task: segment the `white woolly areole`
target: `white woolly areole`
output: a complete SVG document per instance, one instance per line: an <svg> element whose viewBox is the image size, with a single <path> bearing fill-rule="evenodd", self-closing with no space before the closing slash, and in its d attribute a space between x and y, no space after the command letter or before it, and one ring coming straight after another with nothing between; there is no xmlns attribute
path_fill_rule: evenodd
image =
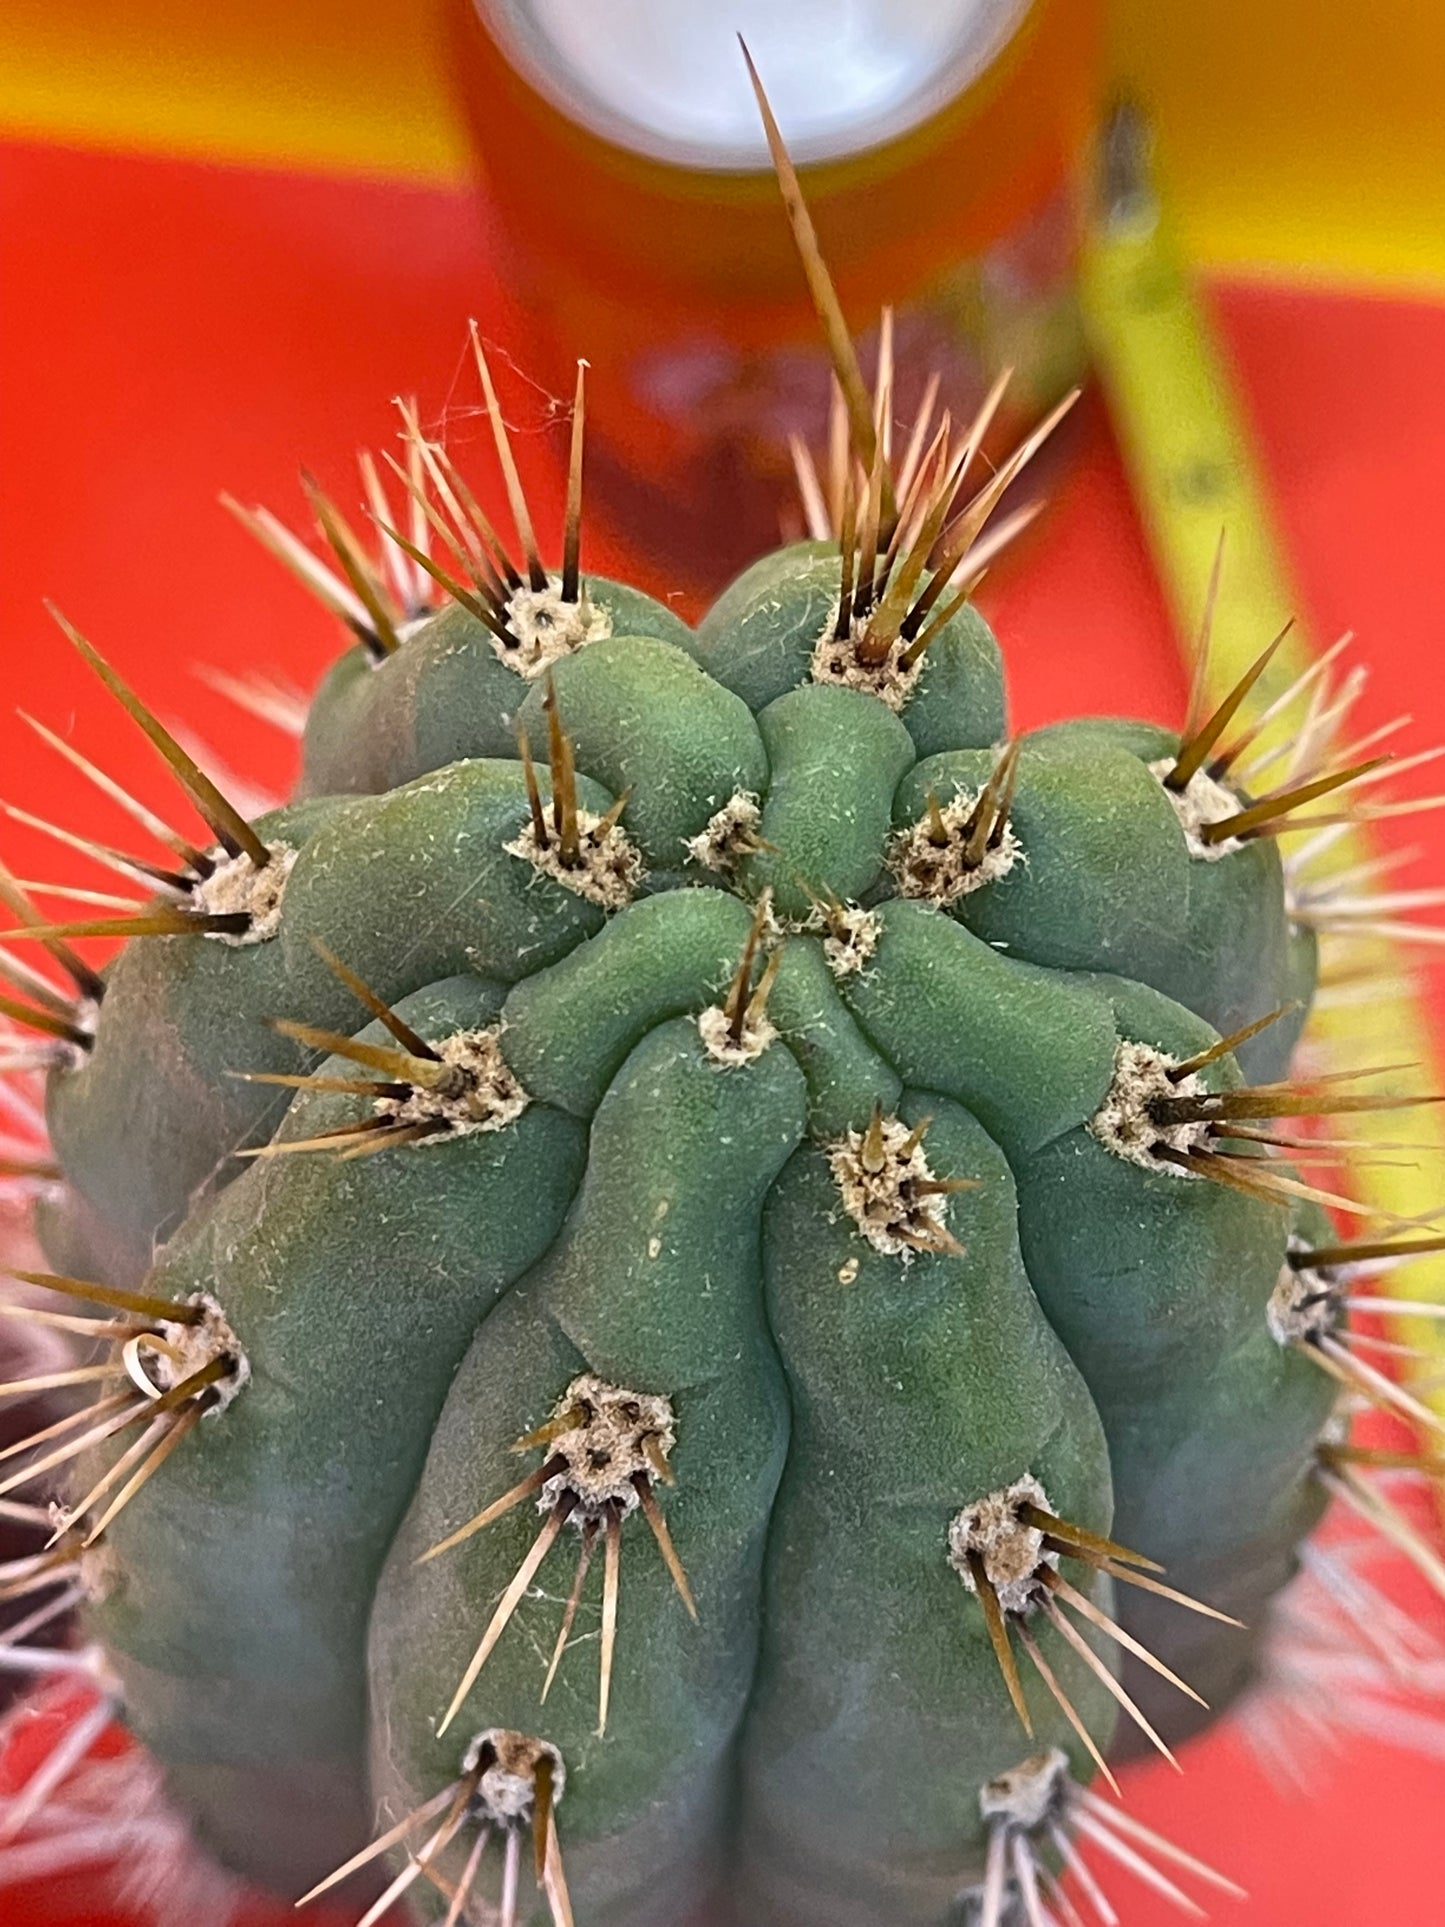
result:
<svg viewBox="0 0 1445 1927"><path fill-rule="evenodd" d="M1334 1334L1344 1321L1344 1280L1336 1269L1299 1267L1283 1264L1265 1312L1269 1331L1279 1345L1312 1341ZM1303 1241L1291 1235L1287 1248L1292 1252L1308 1249Z"/></svg>
<svg viewBox="0 0 1445 1927"><path fill-rule="evenodd" d="M1215 861L1241 847L1240 839L1232 837L1215 842L1206 842L1198 834L1203 827L1224 821L1239 813L1244 806L1237 796L1202 769L1195 773L1181 792L1165 787L1164 793L1169 799L1182 826L1189 854L1204 861ZM1167 756L1148 763L1148 769L1162 784L1175 765L1176 757Z"/></svg>
<svg viewBox="0 0 1445 1927"><path fill-rule="evenodd" d="M576 603L562 599L560 580L555 578L540 592L525 584L512 592L506 604L506 627L517 640L512 647L492 633L492 647L499 659L525 679L535 679L554 663L594 641L609 637L614 630L611 614L589 602L583 589Z"/></svg>
<svg viewBox="0 0 1445 1927"><path fill-rule="evenodd" d="M939 812L948 835L942 844L933 841L936 832L928 814L892 839L887 860L902 895L947 905L1009 874L1022 857L1022 846L1007 818L996 843L986 849L980 861L970 864L966 858L964 830L983 791L960 789Z"/></svg>
<svg viewBox="0 0 1445 1927"><path fill-rule="evenodd" d="M824 958L832 974L840 979L859 972L871 961L881 936L881 922L873 911L850 905L828 917L828 932L823 941Z"/></svg>
<svg viewBox="0 0 1445 1927"><path fill-rule="evenodd" d="M772 887L765 887L760 893L753 907L759 922L760 941L765 949L771 950L788 935L797 934L804 924L781 916L775 909Z"/></svg>
<svg viewBox="0 0 1445 1927"><path fill-rule="evenodd" d="M840 638L834 635L839 605L835 602L812 653L811 672L813 682L851 688L874 696L896 713L902 711L923 670L923 656L906 666L901 659L908 642L896 637L885 657L878 663L860 661L857 652L868 625L868 618L851 620L846 634Z"/></svg>
<svg viewBox="0 0 1445 1927"><path fill-rule="evenodd" d="M99 1541L83 1548L75 1565L78 1580L87 1602L91 1604L102 1603L120 1582L121 1570L117 1553L103 1535Z"/></svg>
<svg viewBox="0 0 1445 1927"><path fill-rule="evenodd" d="M709 819L703 831L696 836L685 840L685 847L690 857L702 867L727 875L733 871L740 859L758 848L757 833L762 813L759 799L755 793L738 791Z"/></svg>
<svg viewBox="0 0 1445 1927"><path fill-rule="evenodd" d="M1027 1473L1013 1483L963 1507L950 1524L948 1537L949 1561L970 1593L978 1592L967 1555L976 1553L1004 1611L1022 1615L1033 1604L1038 1572L1045 1567L1057 1569L1059 1555L1045 1548L1042 1530L1023 1522L1018 1512L1026 1503L1051 1514L1054 1509L1039 1481Z"/></svg>
<svg viewBox="0 0 1445 1927"><path fill-rule="evenodd" d="M1195 1175L1154 1155L1154 1147L1162 1144L1177 1152L1193 1154L1206 1150L1210 1135L1205 1121L1160 1126L1150 1117L1148 1107L1153 1101L1208 1094L1205 1085L1196 1073L1174 1080L1169 1074L1181 1061L1147 1044L1125 1041L1117 1049L1112 1083L1101 1108L1086 1126L1095 1139L1116 1155L1147 1170L1190 1181Z"/></svg>
<svg viewBox="0 0 1445 1927"><path fill-rule="evenodd" d="M673 1407L666 1397L612 1384L590 1373L572 1380L554 1412L554 1421L574 1417L576 1422L547 1441L548 1458L561 1458L565 1465L541 1487L538 1509L549 1514L564 1495L576 1501L571 1520L578 1526L599 1520L610 1506L625 1516L640 1504L637 1481L653 1482L677 1440Z"/></svg>
<svg viewBox="0 0 1445 1927"><path fill-rule="evenodd" d="M721 1066L738 1067L754 1061L776 1040L778 1033L764 1012L746 1017L740 1037L734 1038L730 1015L721 1006L710 1006L697 1016L698 1030L707 1054Z"/></svg>
<svg viewBox="0 0 1445 1927"><path fill-rule="evenodd" d="M554 1806L561 1800L566 1784L566 1768L560 1752L551 1742L513 1730L494 1728L479 1733L470 1744L461 1762L464 1775L483 1768L472 1804L472 1816L489 1823L512 1828L529 1827L533 1819L537 1768L545 1761L551 1766L551 1795Z"/></svg>
<svg viewBox="0 0 1445 1927"><path fill-rule="evenodd" d="M1072 1781L1066 1754L1056 1748L1031 1756L984 1784L979 1793L980 1812L985 1821L1000 1820L1009 1826L1031 1832L1047 1820L1057 1818L1066 1803Z"/></svg>
<svg viewBox="0 0 1445 1927"><path fill-rule="evenodd" d="M33 1048L34 1063L31 1067L39 1071L54 1069L77 1070L89 1062L90 1048L66 1038L46 1038L36 1042ZM76 996L72 1022L91 1040L95 1038L100 1008L99 1000L85 996ZM0 1048L12 1041L12 1034L0 1032Z"/></svg>
<svg viewBox="0 0 1445 1927"><path fill-rule="evenodd" d="M551 835L545 848L538 843L534 824L529 822L519 835L503 846L506 853L522 858L572 892L610 911L629 905L645 874L642 856L621 827L615 824L601 841L593 836L603 818L579 807L576 816L580 847L579 862L570 866L563 861L558 837Z"/></svg>
<svg viewBox="0 0 1445 1927"><path fill-rule="evenodd" d="M270 940L278 934L285 891L298 851L282 843L270 845L270 861L259 869L245 853L230 856L217 852L214 870L191 890L191 902L198 911L216 915L248 915L251 924L243 933L206 932L206 937L231 947L245 947Z"/></svg>
<svg viewBox="0 0 1445 1927"><path fill-rule="evenodd" d="M157 1399L219 1357L230 1360L230 1371L207 1389L206 1417L213 1417L225 1410L250 1380L250 1364L219 1303L206 1292L195 1292L182 1302L204 1313L197 1322L160 1321L159 1344L143 1336L129 1341L121 1354L129 1377L149 1397Z"/></svg>
<svg viewBox="0 0 1445 1927"><path fill-rule="evenodd" d="M403 645L427 628L443 605L441 597L436 604L428 605L396 627L396 635L399 643ZM374 669L386 661L386 655L372 657L368 654L368 660Z"/></svg>
<svg viewBox="0 0 1445 1927"><path fill-rule="evenodd" d="M431 1045L451 1075L432 1086L413 1085L405 1098L377 1098L374 1113L397 1124L445 1122L447 1130L416 1141L417 1148L444 1143L463 1133L501 1130L519 1118L532 1100L502 1055L499 1027L460 1031Z"/></svg>
<svg viewBox="0 0 1445 1927"><path fill-rule="evenodd" d="M918 1250L959 1250L948 1230L942 1194L918 1191L918 1186L936 1180L915 1130L896 1116L878 1120L863 1131L850 1130L827 1150L829 1165L845 1209L867 1242L878 1252L909 1263Z"/></svg>

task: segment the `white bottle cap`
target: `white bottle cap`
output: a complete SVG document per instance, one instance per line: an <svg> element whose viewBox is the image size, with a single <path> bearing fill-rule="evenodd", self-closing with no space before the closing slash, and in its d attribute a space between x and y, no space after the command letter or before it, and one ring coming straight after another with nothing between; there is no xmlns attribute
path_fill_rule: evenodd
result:
<svg viewBox="0 0 1445 1927"><path fill-rule="evenodd" d="M768 166L767 149L737 39L745 38L795 159L810 161L850 154L893 138L926 119L967 88L996 57L1028 9L1029 0L478 0L489 24L516 68L564 113L613 143L682 166L754 172Z"/></svg>

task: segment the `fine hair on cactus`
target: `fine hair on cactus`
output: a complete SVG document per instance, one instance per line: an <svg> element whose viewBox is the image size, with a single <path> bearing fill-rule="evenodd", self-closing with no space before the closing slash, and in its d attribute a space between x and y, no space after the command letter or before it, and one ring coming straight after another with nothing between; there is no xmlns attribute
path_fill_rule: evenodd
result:
<svg viewBox="0 0 1445 1927"><path fill-rule="evenodd" d="M1167 1757L1269 1674L1279 1599L1303 1566L1369 1616L1366 1582L1305 1543L1333 1496L1445 1588L1445 1571L1382 1484L1433 1459L1351 1441L1349 1417L1364 1404L1438 1432L1433 1411L1373 1360L1358 1281L1445 1239L1370 1211L1307 1172L1351 1147L1319 1124L1422 1102L1392 1072L1292 1072L1331 913L1305 865L1390 770L1373 742L1336 746L1351 689L1329 658L1279 688L1272 643L1222 701L1207 699L1208 617L1183 730L1098 716L1011 733L999 651L972 591L1027 512L993 513L1063 410L986 475L981 450L1000 392L965 426L925 409L897 430L887 323L871 389L854 356L780 137L762 102L781 184L836 365L830 456L796 452L809 535L755 561L692 628L650 595L581 568L584 396L579 363L558 567L545 561L480 334L473 353L514 531L505 537L409 403L399 458L361 464L369 537L308 482L327 561L264 509L232 508L353 633L305 714L269 684L239 693L304 738L297 797L259 815L240 809L84 634L60 624L120 710L151 739L204 828L175 830L43 723L40 733L155 846L139 856L40 823L140 889L56 920L4 869L0 1013L35 1036L11 1068L45 1075L49 1153L2 1169L28 1188L45 1257L10 1312L82 1341L84 1357L0 1387L69 1401L0 1463L0 1496L46 1519L45 1549L0 1568L0 1594L25 1614L5 1650L77 1608L87 1665L222 1865L294 1900L342 1887L374 1924L397 1899L445 1927L1064 1927L1119 1918L1100 1875L1121 1867L1191 1913L1233 1883L1118 1804L1117 1763L1144 1748ZM75 945L126 939L99 969Z"/></svg>

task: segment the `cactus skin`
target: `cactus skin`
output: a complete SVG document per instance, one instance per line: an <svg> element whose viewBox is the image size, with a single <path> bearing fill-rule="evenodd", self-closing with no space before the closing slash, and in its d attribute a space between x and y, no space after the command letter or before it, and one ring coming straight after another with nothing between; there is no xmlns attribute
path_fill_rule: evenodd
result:
<svg viewBox="0 0 1445 1927"><path fill-rule="evenodd" d="M407 648L378 663L360 643L335 662L312 702L303 743L301 793L313 796L384 791L463 758L510 757L516 744L511 727L519 697L519 678L496 653L491 632L461 604L452 604L418 627ZM625 585L588 576L585 594L609 633L632 637L652 637L686 647L687 625L655 600Z"/></svg>
<svg viewBox="0 0 1445 1927"><path fill-rule="evenodd" d="M1050 1748L1086 1783L1095 1764L1015 1638L1034 1735L1024 1734L953 1524L966 1509L1031 1477L1045 1512L1161 1561L1172 1584L1249 1621L1247 1632L1184 1611L1065 1556L1068 1581L1222 1708L1249 1683L1265 1613L1318 1509L1311 1451L1331 1417L1332 1385L1271 1334L1265 1317L1298 1212L1172 1166L1128 1161L1099 1135L1127 1044L1186 1060L1309 987L1313 955L1290 935L1275 845L1264 837L1200 859L1150 762L1176 756L1180 740L1144 725L1092 720L1025 737L1005 812L1024 860L944 901L909 870L909 833L995 776L1005 708L997 645L971 605L945 621L902 702L813 678L813 653L838 604L838 548L805 542L747 570L693 633L644 597L616 590L612 632L558 657L549 683L508 668L486 629L455 606L415 626L380 667L354 652L323 685L307 738L305 800L259 828L297 848L274 938L237 948L197 935L136 940L111 965L90 1058L53 1074L49 1111L67 1188L42 1227L58 1269L181 1303L202 1292L222 1308L251 1372L114 1518L91 1624L121 1679L127 1713L229 1864L293 1895L464 1774L475 1737L497 1728L546 1740L566 1766L557 1826L580 1927L739 1919L767 1927L946 1927L985 1875L984 1785ZM599 1544L571 1646L539 1702L580 1536L567 1526L449 1723L441 1719L495 1606L544 1528L535 1491L449 1551L423 1556L541 1462L511 1449L562 1410L584 1374L672 1408L671 1484L652 1489L696 1604L695 1623L637 1505L620 1520L620 1613L605 1736L598 1736ZM353 1034L359 1006L312 941L320 938L426 1041L486 1030L528 1100L517 1117L360 1157L273 1148L374 1120L380 1098L233 1080L233 1071L376 1076L264 1026L271 1017ZM578 811L619 819L638 861L620 898L600 903L523 851L534 813L512 734L519 718L536 763L571 754ZM937 1183L868 1236L848 1201L884 1125ZM1043 1613L1025 1626L1098 1747L1109 1744L1114 1699ZM1205 1092L1279 1074L1292 1019L1197 1072ZM1128 1656L1126 1686L1167 1739L1206 1716ZM570 791L538 768L538 799L554 832ZM447 1910L423 1882L410 1897L427 1918ZM82 1466L82 1489L120 1450L109 1444ZM439 1860L460 1878L461 1838Z"/></svg>

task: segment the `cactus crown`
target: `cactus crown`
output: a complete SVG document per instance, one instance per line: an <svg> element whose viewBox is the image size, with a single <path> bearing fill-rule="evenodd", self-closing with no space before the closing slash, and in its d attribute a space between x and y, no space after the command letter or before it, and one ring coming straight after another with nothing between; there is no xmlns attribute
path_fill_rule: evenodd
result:
<svg viewBox="0 0 1445 1927"><path fill-rule="evenodd" d="M803 466L814 531L746 570L693 631L648 596L580 570L581 373L560 569L544 567L480 339L476 359L518 537L506 546L447 455L407 413L406 535L366 465L379 558L313 487L334 572L261 510L242 512L357 634L309 710L299 799L247 822L82 636L71 639L164 755L209 831L192 841L127 802L167 854L118 860L149 894L123 917L51 924L5 874L18 937L45 945L75 994L7 962L16 1012L42 1036L57 1173L38 1204L53 1291L90 1302L98 1398L11 1484L68 1465L76 1483L35 1585L78 1567L126 1711L225 1860L293 1894L406 1857L367 1918L403 1891L446 1922L541 1915L594 1927L736 1917L786 1925L1051 1921L1077 1836L1116 1854L1182 1856L1097 1797L1118 1715L1164 1752L1250 1682L1265 1616L1348 1453L1333 1423L1338 1386L1403 1399L1349 1349L1343 1280L1401 1244L1337 1245L1276 1120L1393 1102L1286 1074L1315 978L1314 935L1289 904L1277 836L1375 764L1310 762L1257 796L1238 773L1255 736L1234 717L1265 667L1182 733L1099 719L1009 736L996 643L972 602L992 512L1045 431L969 493L991 405L962 434L925 414L895 455L886 355L872 396L840 348L838 457L826 482ZM132 940L98 973L71 946L112 933Z"/></svg>

